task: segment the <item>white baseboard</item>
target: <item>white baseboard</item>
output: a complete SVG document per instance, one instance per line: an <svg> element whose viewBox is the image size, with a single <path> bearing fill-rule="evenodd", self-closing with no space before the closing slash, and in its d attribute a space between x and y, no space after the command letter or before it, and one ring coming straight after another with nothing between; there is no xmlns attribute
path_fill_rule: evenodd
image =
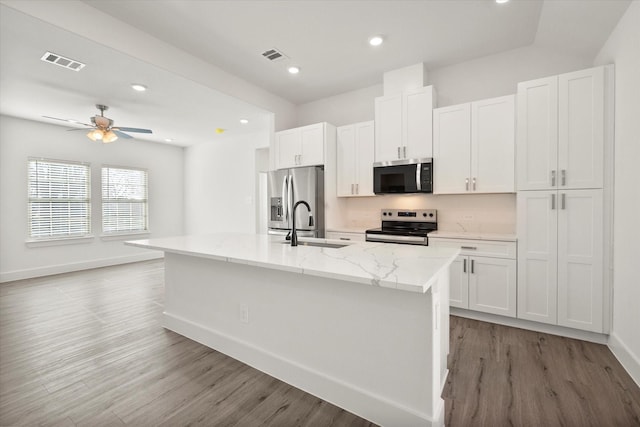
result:
<svg viewBox="0 0 640 427"><path fill-rule="evenodd" d="M631 351L614 331L609 337L609 341L608 346L611 351L638 386L640 386L640 358Z"/></svg>
<svg viewBox="0 0 640 427"><path fill-rule="evenodd" d="M143 261L160 258L164 256L163 252L159 251L147 251L149 252L139 254L99 259L74 263L55 265L0 273L0 283L18 280L27 279L77 271L128 263Z"/></svg>
<svg viewBox="0 0 640 427"><path fill-rule="evenodd" d="M444 426L444 404L440 405L433 419L422 413L417 412L385 398L296 362L287 359L246 342L203 326L180 317L164 312L162 325L166 328L216 350L283 381L381 426L413 427L411 426L439 427Z"/></svg>
<svg viewBox="0 0 640 427"><path fill-rule="evenodd" d="M450 307L450 314L452 315L508 326L545 333L607 345L609 337L608 335L559 326L497 315L452 307Z"/></svg>

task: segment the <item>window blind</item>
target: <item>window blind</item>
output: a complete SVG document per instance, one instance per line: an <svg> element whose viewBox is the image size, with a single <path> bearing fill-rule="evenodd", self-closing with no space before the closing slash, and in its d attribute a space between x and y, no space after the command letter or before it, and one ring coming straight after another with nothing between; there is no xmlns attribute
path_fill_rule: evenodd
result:
<svg viewBox="0 0 640 427"><path fill-rule="evenodd" d="M90 232L90 169L88 164L40 159L28 159L28 194L29 236L34 239L47 239L88 236Z"/></svg>
<svg viewBox="0 0 640 427"><path fill-rule="evenodd" d="M147 200L148 188L147 172L145 170L108 167L102 167L102 226L104 234L115 233L139 232L148 231L148 204Z"/></svg>

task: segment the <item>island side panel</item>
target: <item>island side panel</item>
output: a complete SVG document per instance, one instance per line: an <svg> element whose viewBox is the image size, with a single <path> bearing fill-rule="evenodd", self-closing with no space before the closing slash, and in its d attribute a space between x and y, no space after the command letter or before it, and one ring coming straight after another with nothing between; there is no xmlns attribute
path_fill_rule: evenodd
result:
<svg viewBox="0 0 640 427"><path fill-rule="evenodd" d="M430 292L423 294L378 287L198 257L167 253L165 257L165 298L164 327L179 333L246 363L269 374L381 425L398 426L429 426L442 425L444 403L440 396L442 380L441 375L442 333L448 338L448 329L443 329L442 310L434 312L434 307L442 298L439 292L435 301ZM434 321L437 314L441 321Z"/></svg>

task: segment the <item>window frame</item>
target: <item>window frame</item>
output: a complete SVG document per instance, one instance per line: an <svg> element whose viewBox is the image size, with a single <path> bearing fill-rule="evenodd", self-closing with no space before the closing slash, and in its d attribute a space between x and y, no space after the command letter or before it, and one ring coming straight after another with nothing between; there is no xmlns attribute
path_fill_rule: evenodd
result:
<svg viewBox="0 0 640 427"><path fill-rule="evenodd" d="M101 216L101 229L102 231L100 236L102 240L116 240L123 237L135 235L150 235L149 224L149 174L148 169L139 167L126 166L110 164L102 164L100 168L100 180L101 202L100 208ZM105 203L113 203L111 199L105 199L103 183L103 176L105 169L118 169L122 170L143 172L145 176L145 198L142 200L145 214L144 217L145 226L144 230L129 230L105 231L105 214L104 209Z"/></svg>
<svg viewBox="0 0 640 427"><path fill-rule="evenodd" d="M29 156L27 159L27 166L26 170L27 178L27 228L26 233L27 237L25 241L27 245L44 246L79 243L86 242L93 239L92 230L92 170L90 162L56 159L41 157ZM86 224L87 228L85 233L80 234L39 236L32 235L34 218L31 206L32 202L45 201L55 202L53 198L35 198L31 196L31 189L32 185L31 174L31 162L40 162L44 163L82 166L86 168L86 198L80 199L68 198L67 201L83 201L86 205Z"/></svg>

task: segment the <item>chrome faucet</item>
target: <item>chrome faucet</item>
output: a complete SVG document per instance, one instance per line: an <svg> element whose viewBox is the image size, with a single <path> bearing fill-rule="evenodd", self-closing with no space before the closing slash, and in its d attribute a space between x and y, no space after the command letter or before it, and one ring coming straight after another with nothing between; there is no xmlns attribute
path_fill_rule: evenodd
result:
<svg viewBox="0 0 640 427"><path fill-rule="evenodd" d="M292 219L291 242L291 246L297 246L298 242L296 230L296 222L295 218L296 218L295 212L297 207L301 204L305 205L309 213L309 226L314 226L314 220L312 215L310 205L306 201L300 200L294 204L292 211Z"/></svg>

